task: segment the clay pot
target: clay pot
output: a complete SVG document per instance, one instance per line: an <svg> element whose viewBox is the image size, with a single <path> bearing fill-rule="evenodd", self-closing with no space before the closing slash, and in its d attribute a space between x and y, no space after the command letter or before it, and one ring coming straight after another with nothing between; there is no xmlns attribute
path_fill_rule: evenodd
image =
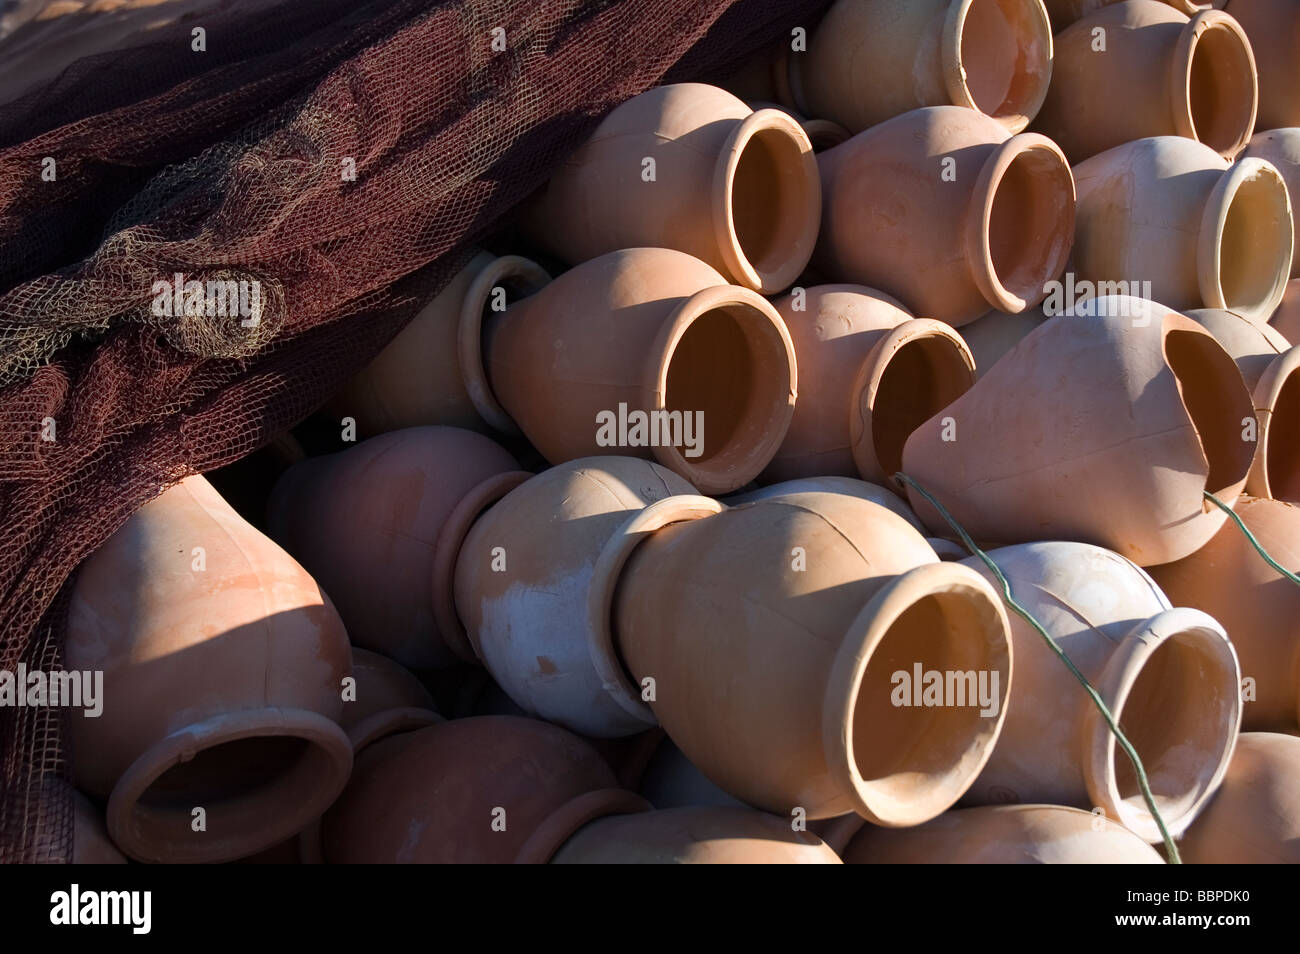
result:
<svg viewBox="0 0 1300 954"><path fill-rule="evenodd" d="M533 261L517 256L498 257L479 250L437 295L433 297L368 365L359 370L328 406L335 416L354 418L360 435L367 437L394 430L423 425L447 425L481 431L502 427L498 417L483 418L470 392L462 366L462 360L478 361L478 334L483 314L493 305L538 291L550 280L546 272ZM472 330L473 338L461 344L461 329ZM505 298L497 298L493 290L500 288Z"/></svg>
<svg viewBox="0 0 1300 954"><path fill-rule="evenodd" d="M919 533L884 507L843 494L802 493L748 503L699 519L692 499L671 498L651 506L625 534L625 565L615 595L615 637L632 684L652 687L651 708L675 744L713 783L750 805L786 817L797 807L813 820L855 810L883 825L918 824L951 806L975 777L997 735L1012 663L1001 601L977 575L955 564L940 563ZM916 664L928 669L984 670L999 710L982 715L978 705L936 709L891 705L891 676Z"/></svg>
<svg viewBox="0 0 1300 954"><path fill-rule="evenodd" d="M970 350L974 360L977 379L983 377L992 366L1015 347L1024 337L1040 325L1046 319L1041 305L1017 314L1009 314L998 311L991 311L977 320L962 327L961 335Z"/></svg>
<svg viewBox="0 0 1300 954"><path fill-rule="evenodd" d="M790 54L790 85L796 108L809 115L833 119L854 133L920 107L951 105L978 110L994 118L1011 133L1021 132L1041 107L1052 75L1053 45L1049 20L1041 0L837 0L809 36L807 51Z"/></svg>
<svg viewBox="0 0 1300 954"><path fill-rule="evenodd" d="M1228 0L1223 9L1237 20L1249 38L1258 74L1259 100L1257 128L1266 129L1300 126L1300 106L1294 93L1300 86L1300 66L1295 53L1300 46L1300 5L1294 0Z"/></svg>
<svg viewBox="0 0 1300 954"><path fill-rule="evenodd" d="M727 493L751 481L775 455L789 426L796 395L796 361L789 334L775 309L756 292L727 284L710 266L679 251L645 248L616 251L576 267L539 292L489 320L485 333L486 366L491 392L543 456L554 465L600 453L651 457L707 493ZM679 414L670 421L663 412Z"/></svg>
<svg viewBox="0 0 1300 954"><path fill-rule="evenodd" d="M1196 864L1300 864L1300 737L1272 733L1243 733L1239 739L1222 787L1188 831L1179 848L1184 862Z"/></svg>
<svg viewBox="0 0 1300 954"><path fill-rule="evenodd" d="M1142 566L1168 562L1196 551L1221 527L1227 516L1203 498L1207 488L1230 505L1243 488L1255 447L1242 439L1242 422L1254 414L1250 398L1234 362L1208 332L1191 320L1160 305L1131 298L1109 297L1083 302L1075 316L1058 316L1043 322L937 418L916 429L904 447L903 470L929 491L976 540L1012 543L1058 539L1093 543L1115 550ZM907 497L917 515L936 533L950 532L948 522L910 486Z"/></svg>
<svg viewBox="0 0 1300 954"><path fill-rule="evenodd" d="M696 806L609 816L591 821L574 833L549 861L553 864L841 864L839 857L814 833L793 831L789 822L751 809Z"/></svg>
<svg viewBox="0 0 1300 954"><path fill-rule="evenodd" d="M1257 420L1254 460L1245 487L1246 492L1254 496L1300 501L1300 453L1293 436L1300 432L1300 348L1292 348L1282 335L1268 325L1249 321L1233 313L1215 309L1188 311L1189 315L1209 330L1237 363L1247 387L1252 393Z"/></svg>
<svg viewBox="0 0 1300 954"><path fill-rule="evenodd" d="M903 499L893 492L881 486L852 478L851 477L811 477L785 481L724 498L724 502L729 506L798 493L818 492L850 495L883 506L908 522L914 529L923 534L927 532L925 527Z"/></svg>
<svg viewBox="0 0 1300 954"><path fill-rule="evenodd" d="M1045 298L1044 283L1062 273L1074 236L1074 183L1064 156L1050 140L1035 134L1010 135L1001 123L971 109L943 106L917 110L887 121L818 156L824 191L822 232L818 244L816 267L834 280L869 285L897 298L912 312L960 326L994 308L1013 314Z"/></svg>
<svg viewBox="0 0 1300 954"><path fill-rule="evenodd" d="M1195 609L1173 608L1147 573L1115 553L1085 544L1050 542L1003 548L988 553L1008 581L1015 599L1039 622L1100 695L1140 756L1162 817L1171 835L1183 831L1218 785L1225 772L1241 718L1240 669L1229 638L1216 620ZM1091 699L1060 658L1018 614L1010 615L1016 674L1005 725L993 753L966 797L966 803L1037 802L1097 809L1151 843L1162 838L1140 793L1132 766ZM996 578L976 556L962 563L994 583Z"/></svg>
<svg viewBox="0 0 1300 954"><path fill-rule="evenodd" d="M1075 166L1078 204L1073 264L1079 280L1101 284L1096 295L1125 294L1146 297L1178 310L1205 307L1227 309L1254 321L1266 322L1283 296L1292 260L1293 218L1285 183L1277 169L1262 159L1244 159L1230 165L1210 149L1187 138L1163 136L1126 143Z"/></svg>
<svg viewBox="0 0 1300 954"><path fill-rule="evenodd" d="M1257 101L1255 62L1245 32L1233 17L1221 11L1205 10L1191 17L1158 0L1131 0L1104 6L1056 34L1053 81L1033 128L1055 140L1073 164L1125 143L1149 137L1178 136L1198 141L1223 158L1230 159L1248 142L1254 130Z"/></svg>
<svg viewBox="0 0 1300 954"><path fill-rule="evenodd" d="M807 136L815 153L822 152L851 138L851 132L839 124L827 119L811 119L802 115L789 106L776 102L757 100L746 100L746 106L755 111L766 109L778 109L787 113L797 121Z"/></svg>
<svg viewBox="0 0 1300 954"><path fill-rule="evenodd" d="M1293 279L1287 283L1282 301L1269 320L1270 326L1290 342L1300 343L1300 279Z"/></svg>
<svg viewBox="0 0 1300 954"><path fill-rule="evenodd" d="M784 441L761 478L769 482L806 477L859 474L867 481L886 481L900 466L902 447L910 431L946 406L974 382L974 361L960 336L948 326L932 319L913 319L897 301L874 289L852 285L824 285L796 291L775 304L791 335L804 384Z"/></svg>
<svg viewBox="0 0 1300 954"><path fill-rule="evenodd" d="M1264 131L1255 134L1236 159L1256 158L1265 160L1274 166L1284 179L1289 194L1293 199L1293 219L1295 215L1294 197L1300 196L1300 128L1291 127ZM1300 223L1293 223L1293 256L1289 278L1300 276L1300 258L1294 253L1300 245ZM1300 5L1297 5L1297 22L1300 23Z"/></svg>
<svg viewBox="0 0 1300 954"><path fill-rule="evenodd" d="M513 457L489 439L474 432L442 427L408 428L367 440L345 451L307 460L288 471L277 484L268 507L270 534L300 559L332 597L354 643L414 668L447 667L461 655L473 659L471 651L437 628L431 600L432 564L436 539L459 501L482 480L517 469Z"/></svg>
<svg viewBox="0 0 1300 954"><path fill-rule="evenodd" d="M1119 0L1042 0L1051 20L1053 34L1058 33L1073 23L1101 8Z"/></svg>
<svg viewBox="0 0 1300 954"><path fill-rule="evenodd" d="M311 577L282 550L239 518L201 476L188 478L145 505L83 563L71 597L65 647L66 669L103 671L103 711L99 717L70 719L74 784L93 796L108 796L107 823L115 845L141 861L213 862L251 855L295 833L323 811L343 787L351 767L352 748L340 726L342 681L349 673L349 648L341 620ZM206 831L194 831L192 808L205 810Z"/></svg>
<svg viewBox="0 0 1300 954"><path fill-rule="evenodd" d="M454 607L477 656L505 692L527 712L596 738L638 734L656 722L637 690L628 691L607 676L620 668L608 635L609 613L589 609L593 605L608 606L617 580L617 568L601 556L628 520L654 500L695 491L687 482L661 466L639 459L612 456L582 459L550 469L505 494L475 522L457 549L449 537L447 551L459 550L454 565ZM439 613L451 614L453 607L440 607ZM442 600L451 595L439 589Z"/></svg>
<svg viewBox="0 0 1300 954"><path fill-rule="evenodd" d="M1162 857L1141 839L1121 825L1079 809L1054 805L1004 805L953 810L923 825L906 829L886 829L864 824L840 854L848 864L1164 864Z"/></svg>
<svg viewBox="0 0 1300 954"><path fill-rule="evenodd" d="M796 119L778 109L751 110L741 99L721 89L695 82L654 87L611 110L584 145L564 162L527 214L526 228L534 242L573 265L613 251L644 246L676 249L707 262L735 284L773 295L789 287L807 264L817 238L820 186L812 145Z"/></svg>
<svg viewBox="0 0 1300 954"><path fill-rule="evenodd" d="M1300 588L1277 573L1261 557L1235 524L1226 523L1209 543L1185 559L1168 565L1152 567L1150 572L1172 601L1205 611L1221 622L1231 637L1241 661L1244 701L1243 727L1248 731L1285 731L1300 726ZM1300 567L1300 509L1292 504L1244 496L1233 509L1272 558L1293 572Z"/></svg>
<svg viewBox="0 0 1300 954"><path fill-rule="evenodd" d="M341 723L357 751L374 741L392 734L441 721L429 692L416 677L396 663L376 653L354 647L352 651L352 674L355 680L355 696L346 698Z"/></svg>
<svg viewBox="0 0 1300 954"><path fill-rule="evenodd" d="M561 728L538 721L505 716L487 716L445 722L387 738L364 749L346 789L322 820L322 843L327 863L511 863L532 838L558 825L557 846L576 826L564 813L582 795L602 790L601 808L636 797L613 790L615 776L589 745Z"/></svg>
<svg viewBox="0 0 1300 954"><path fill-rule="evenodd" d="M105 824L104 813L93 803L79 792L74 791L71 796L73 801L73 833L71 863L76 864L127 864L127 858L112 844Z"/></svg>

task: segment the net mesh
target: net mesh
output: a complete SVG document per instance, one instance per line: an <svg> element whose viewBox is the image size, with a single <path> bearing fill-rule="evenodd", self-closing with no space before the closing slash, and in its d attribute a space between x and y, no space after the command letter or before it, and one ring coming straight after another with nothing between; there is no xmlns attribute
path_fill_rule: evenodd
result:
<svg viewBox="0 0 1300 954"><path fill-rule="evenodd" d="M0 108L0 519L0 668L56 667L70 578L77 564L144 502L183 476L229 464L301 421L379 350L448 279L611 107L658 82L719 79L822 8L825 0L507 0L237 3L225 0L164 24L126 49L90 54ZM55 861L70 858L73 820L60 710L0 708L0 861ZM154 284L178 273L187 281L231 281L260 289L260 316L159 315ZM192 50L194 25L206 30L205 51ZM22 24L4 42L23 37Z"/></svg>

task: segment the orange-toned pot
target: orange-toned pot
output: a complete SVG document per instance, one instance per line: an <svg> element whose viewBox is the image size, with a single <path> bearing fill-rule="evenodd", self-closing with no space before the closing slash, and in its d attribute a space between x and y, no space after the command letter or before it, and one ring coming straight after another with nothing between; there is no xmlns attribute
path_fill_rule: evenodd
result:
<svg viewBox="0 0 1300 954"><path fill-rule="evenodd" d="M1300 48L1300 5L1294 0L1228 0L1223 6L1224 10L1238 21L1249 39L1258 72L1259 102L1256 128L1267 130L1300 125L1300 106L1294 92L1300 86L1300 65L1295 52Z"/></svg>

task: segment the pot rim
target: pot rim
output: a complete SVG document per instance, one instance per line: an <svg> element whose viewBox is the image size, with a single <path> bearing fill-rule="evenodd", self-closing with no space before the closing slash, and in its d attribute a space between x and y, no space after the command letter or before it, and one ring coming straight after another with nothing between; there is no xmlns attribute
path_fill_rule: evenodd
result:
<svg viewBox="0 0 1300 954"><path fill-rule="evenodd" d="M699 319L708 313L728 308L743 308L752 319L745 324L779 341L788 375L784 382L755 376L754 388L772 390L765 418L753 429L760 437L748 447L731 447L713 455L702 463L693 462L676 447L661 445L651 448L656 462L684 478L703 493L721 495L736 490L756 478L775 456L786 436L792 419L797 393L797 365L794 347L788 329L773 305L758 292L736 285L718 285L705 288L679 302L661 326L648 352L643 381L653 411L667 411L668 374L674 353L689 328ZM782 387L786 391L783 403L778 395Z"/></svg>
<svg viewBox="0 0 1300 954"><path fill-rule="evenodd" d="M107 823L113 842L130 856L142 861L219 862L250 856L296 835L320 816L342 791L352 771L353 747L340 725L316 711L298 708L265 707L222 713L178 730L151 745L124 771L111 792L107 808ZM285 799L283 809L262 812L256 830L205 832L195 845L179 845L169 838L153 841L146 822L136 816L141 796L167 770L217 746L245 739L275 737L299 738L324 756L311 778L285 791L296 797ZM269 784L259 796L272 797L276 786L287 781L282 776ZM189 808L162 810L189 816Z"/></svg>
<svg viewBox="0 0 1300 954"><path fill-rule="evenodd" d="M1257 444L1254 458L1246 482L1244 493L1257 497L1273 498L1268 456L1273 412L1284 388L1295 379L1294 386L1300 387L1300 344L1286 350L1270 361L1257 383L1252 396L1258 423ZM1300 479L1300 473L1293 478Z"/></svg>
<svg viewBox="0 0 1300 954"><path fill-rule="evenodd" d="M1189 804L1183 791L1175 797L1183 802L1181 810L1161 805L1161 815L1172 838L1181 835L1216 791L1227 771L1241 723L1243 706L1240 691L1241 673L1236 651L1220 624L1201 610L1177 608L1162 611L1137 625L1114 649L1094 686L1118 723L1123 721L1123 708L1142 671L1154 654L1176 638L1193 639L1201 649L1210 652L1232 675L1230 686L1225 679L1226 698L1231 700L1228 714L1229 724L1220 727L1218 751L1210 754L1210 772L1201 771L1193 784L1199 790ZM1138 808L1122 799L1119 793L1115 770L1117 742L1097 708L1088 703L1080 723L1081 762L1089 797L1112 818L1152 845L1163 840L1144 803Z"/></svg>
<svg viewBox="0 0 1300 954"><path fill-rule="evenodd" d="M1237 40L1248 61L1253 93L1249 116L1234 142L1226 148L1213 150L1230 162L1249 142L1253 134L1257 116L1259 99L1257 66L1247 34L1236 19L1219 9L1208 9L1184 0L1182 12L1191 17L1190 21L1183 27L1172 54L1169 93L1174 126L1178 135L1199 142L1213 149L1198 136L1192 113L1190 85L1196 48L1204 34L1209 31L1226 32ZM1169 5L1177 7L1176 3L1165 0Z"/></svg>
<svg viewBox="0 0 1300 954"><path fill-rule="evenodd" d="M431 602L434 621L442 640L464 661L477 664L481 661L477 644L460 619L455 603L454 583L457 563L462 546L476 521L494 504L534 476L530 471L515 470L499 473L487 478L472 488L460 499L442 524L435 541L432 568Z"/></svg>
<svg viewBox="0 0 1300 954"><path fill-rule="evenodd" d="M650 535L668 525L714 515L728 509L726 505L712 498L698 495L674 495L655 502L632 514L606 542L594 565L586 603L586 631L590 659L603 687L625 712L646 722L648 727L658 726L659 722L651 707L641 699L639 688L628 673L617 649L612 616L616 592L624 567L635 549Z"/></svg>
<svg viewBox="0 0 1300 954"><path fill-rule="evenodd" d="M1024 8L1033 15L1034 21L1030 26L1039 42L1044 43L1046 68L1042 80L1023 103L1015 105L1020 111L1010 115L995 115L987 113L976 104L967 81L968 72L962 59L962 43L964 27L971 7L978 0L953 0L949 4L941 32L942 70L944 84L953 104L973 109L999 122L1012 134L1021 133L1039 112L1046 98L1050 84L1054 54L1054 43L1051 22L1044 3L1039 0L1023 0ZM1023 45L1017 44L1018 51L1023 52Z"/></svg>
<svg viewBox="0 0 1300 954"><path fill-rule="evenodd" d="M613 815L637 814L652 811L654 807L639 794L616 788L607 788L586 792L571 799L552 812L534 829L516 855L514 864L548 864L568 839L588 823Z"/></svg>
<svg viewBox="0 0 1300 954"><path fill-rule="evenodd" d="M821 182L816 158L810 140L797 119L780 108L758 109L738 122L721 147L715 167L712 194L712 218L715 241L726 270L738 285L767 294L779 293L794 283L810 261L815 248L821 223ZM761 267L745 253L736 231L734 186L736 173L747 146L755 136L772 131L782 131L798 150L797 173L794 160L783 154L775 158L786 166L785 172L795 175L802 195L789 203L777 228L788 227L792 233L789 243L768 257L779 257L779 264Z"/></svg>
<svg viewBox="0 0 1300 954"><path fill-rule="evenodd" d="M822 721L823 750L828 770L853 810L870 822L887 827L905 827L924 823L952 807L976 780L992 754L1006 717L1013 672L1010 626L1001 598L978 572L955 562L937 562L921 565L891 579L865 604L848 628L833 663L824 695ZM993 622L1001 625L1001 641L990 647L989 665L1007 676L1000 681L999 713L991 719L981 717L982 726L973 733L966 752L920 795L904 800L877 798L857 766L854 750L854 711L870 659L898 618L925 597L959 593L985 600Z"/></svg>
<svg viewBox="0 0 1300 954"><path fill-rule="evenodd" d="M533 294L551 282L551 276L535 262L518 254L499 257L488 263L476 274L465 294L460 310L457 331L458 361L464 386L473 406L486 423L501 433L519 435L519 428L495 396L487 373L482 354L483 312L493 288L502 280L515 279L525 284L527 296Z"/></svg>

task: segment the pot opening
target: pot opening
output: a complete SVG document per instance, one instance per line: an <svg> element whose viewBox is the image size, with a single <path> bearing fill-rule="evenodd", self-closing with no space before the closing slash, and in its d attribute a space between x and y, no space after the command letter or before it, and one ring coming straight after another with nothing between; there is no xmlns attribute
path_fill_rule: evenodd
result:
<svg viewBox="0 0 1300 954"><path fill-rule="evenodd" d="M1248 317L1267 318L1275 305L1280 286L1289 276L1292 257L1293 227L1291 215L1287 213L1288 199L1286 187L1276 171L1265 169L1242 180L1228 200L1229 204L1218 239L1220 253L1218 277L1225 308Z"/></svg>
<svg viewBox="0 0 1300 954"><path fill-rule="evenodd" d="M888 824L917 824L935 816L955 802L978 774L996 736L1009 679L1008 657L995 658L990 634L1000 626L993 606L982 596L953 589L924 595L896 617L871 653L852 704L852 759L866 798L881 821ZM925 705L926 673L938 673L942 681L941 705ZM994 713L981 716L980 689L993 701ZM916 666L920 665L922 685L916 685Z"/></svg>
<svg viewBox="0 0 1300 954"><path fill-rule="evenodd" d="M964 394L974 384L974 374L960 351L948 337L926 336L909 340L890 356L878 384L871 411L871 427L873 447L884 474L890 478L902 470L903 448L909 436L920 426Z"/></svg>
<svg viewBox="0 0 1300 954"><path fill-rule="evenodd" d="M1293 437L1300 432L1300 369L1287 376L1278 393L1269 420L1269 436L1264 449L1266 474L1271 497L1281 501L1300 502L1300 444Z"/></svg>
<svg viewBox="0 0 1300 954"><path fill-rule="evenodd" d="M1045 283L1061 273L1073 241L1074 217L1074 185L1069 167L1061 156L1049 149L1030 147L1016 154L993 185L994 193L987 221L987 240L993 276L1005 291L1029 304L1041 301L1047 292ZM1007 310L1004 302L990 301L994 307Z"/></svg>
<svg viewBox="0 0 1300 954"><path fill-rule="evenodd" d="M1208 467L1206 489L1218 495L1244 481L1252 462L1255 444L1242 439L1243 420L1254 417L1254 408L1234 361L1209 334L1175 329L1166 334L1164 346L1166 360L1177 381L1181 397L1200 442Z"/></svg>
<svg viewBox="0 0 1300 954"><path fill-rule="evenodd" d="M1257 92L1252 55L1244 35L1236 24L1224 18L1209 23L1200 34L1192 39L1186 85L1187 109L1191 120L1192 136L1229 159L1248 141L1253 130Z"/></svg>
<svg viewBox="0 0 1300 954"><path fill-rule="evenodd" d="M953 94L955 103L964 106L967 100L976 109L1003 122L1015 133L1023 129L1038 111L1045 97L1050 77L1052 38L1050 24L1039 0L969 0L958 26L956 70L951 71L952 80L963 88L965 95Z"/></svg>
<svg viewBox="0 0 1300 954"><path fill-rule="evenodd" d="M1188 816L1208 793L1235 737L1234 695L1238 690L1231 669L1225 673L1222 638L1207 632L1193 630L1172 635L1148 657L1130 690L1113 713L1141 759L1157 806L1167 825ZM1111 762L1121 806L1141 816L1149 817L1134 770L1126 755L1116 746Z"/></svg>

